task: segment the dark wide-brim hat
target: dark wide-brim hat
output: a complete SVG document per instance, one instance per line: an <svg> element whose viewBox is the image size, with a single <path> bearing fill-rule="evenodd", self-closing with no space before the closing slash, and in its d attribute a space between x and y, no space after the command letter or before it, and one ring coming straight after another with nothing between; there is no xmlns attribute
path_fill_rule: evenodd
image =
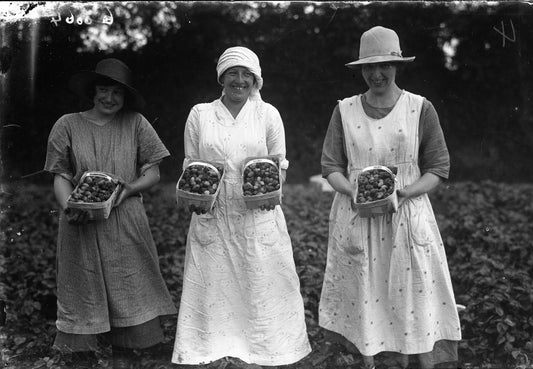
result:
<svg viewBox="0 0 533 369"><path fill-rule="evenodd" d="M94 71L82 71L72 76L69 81L69 88L80 96L86 98L90 97L88 95L92 86L98 77L105 77L123 86L128 92L127 102L130 108L138 110L141 109L145 106L145 101L141 94L133 87L132 80L132 73L128 66L120 60L113 58L107 58L98 62Z"/></svg>

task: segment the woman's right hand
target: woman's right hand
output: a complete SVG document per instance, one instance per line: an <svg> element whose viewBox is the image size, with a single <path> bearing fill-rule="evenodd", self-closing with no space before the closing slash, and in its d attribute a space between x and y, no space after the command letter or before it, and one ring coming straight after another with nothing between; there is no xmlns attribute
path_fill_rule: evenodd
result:
<svg viewBox="0 0 533 369"><path fill-rule="evenodd" d="M349 181L342 173L338 172L334 172L329 174L327 178L328 183L338 192L350 197L353 199L355 195L356 191L356 186Z"/></svg>
<svg viewBox="0 0 533 369"><path fill-rule="evenodd" d="M258 208L260 208L260 210L266 211L270 211L274 210L276 205L262 205Z"/></svg>
<svg viewBox="0 0 533 369"><path fill-rule="evenodd" d="M81 225L86 224L89 220L89 215L87 211L79 209L67 208L63 210L66 217L68 223L72 225Z"/></svg>
<svg viewBox="0 0 533 369"><path fill-rule="evenodd" d="M356 208L355 206L356 204L356 198L357 190L354 186L351 192L348 196L350 196L350 203L352 210L354 210L355 212Z"/></svg>

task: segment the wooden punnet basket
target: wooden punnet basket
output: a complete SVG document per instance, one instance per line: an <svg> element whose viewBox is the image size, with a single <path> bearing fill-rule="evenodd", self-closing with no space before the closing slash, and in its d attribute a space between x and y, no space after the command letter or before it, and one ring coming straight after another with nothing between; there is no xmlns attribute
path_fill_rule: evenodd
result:
<svg viewBox="0 0 533 369"><path fill-rule="evenodd" d="M204 160L198 160L194 159L187 166L187 168L194 165L206 166L214 170L219 176L219 184L214 194L199 194L186 191L179 188L179 184L185 172L185 169L180 176L176 185L176 197L177 205L189 208L192 204L199 210L204 210L207 212L211 211L213 207L220 190L225 173L225 167L221 175L220 172L215 165L220 165L220 163L206 161Z"/></svg>
<svg viewBox="0 0 533 369"><path fill-rule="evenodd" d="M265 156L261 157L248 157L244 160L241 172L244 180L244 172L247 166L256 163L264 162L269 163L275 166L278 170L279 185L280 185L279 189L268 193L255 195L243 196L247 209L257 209L263 206L270 206L281 205L282 201L282 184L281 169L279 164L276 163L276 160L279 163L280 158L277 156Z"/></svg>
<svg viewBox="0 0 533 369"><path fill-rule="evenodd" d="M85 210L88 214L90 220L102 220L108 218L120 190L121 185L117 184L112 194L106 201L98 202L78 202L72 201L72 195L84 181L86 177L92 177L101 178L110 181L116 181L113 175L104 172L96 171L87 171L82 176L78 184L67 200L67 207L69 208Z"/></svg>
<svg viewBox="0 0 533 369"><path fill-rule="evenodd" d="M396 191L397 189L397 182L395 174L386 166L377 165L367 167L362 170L361 173L372 170L378 169L383 170L391 174L391 175L394 180L394 186L392 194L385 198L379 200L363 203L358 203L357 200L357 191L356 191L352 204L353 209L358 211L361 218L366 218L383 215L396 212L398 208L398 199ZM356 180L356 187L358 190L358 177Z"/></svg>

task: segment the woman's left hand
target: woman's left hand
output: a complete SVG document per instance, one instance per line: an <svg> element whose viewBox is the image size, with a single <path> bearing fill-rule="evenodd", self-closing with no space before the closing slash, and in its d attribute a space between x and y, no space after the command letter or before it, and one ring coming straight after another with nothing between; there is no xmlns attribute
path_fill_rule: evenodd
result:
<svg viewBox="0 0 533 369"><path fill-rule="evenodd" d="M119 184L122 188L115 202L115 207L120 205L126 198L130 197L150 188L158 182L160 178L159 173L159 168L158 164L154 164L146 169L141 175L140 177L136 179L132 182L126 182L120 178L118 180Z"/></svg>
<svg viewBox="0 0 533 369"><path fill-rule="evenodd" d="M130 196L132 192L132 188L130 184L122 181L119 181L119 185L121 186L121 189L119 194L116 200L114 205L115 207L120 205L126 198Z"/></svg>
<svg viewBox="0 0 533 369"><path fill-rule="evenodd" d="M287 171L283 169L279 172L281 172L281 183L285 183L286 181Z"/></svg>
<svg viewBox="0 0 533 369"><path fill-rule="evenodd" d="M71 208L64 208L64 213L68 223L72 225L82 225L86 224L89 220L89 214L87 211L79 209Z"/></svg>
<svg viewBox="0 0 533 369"><path fill-rule="evenodd" d="M408 192L405 188L403 189L399 189L397 190L398 202L398 209L407 199L408 201L409 196Z"/></svg>
<svg viewBox="0 0 533 369"><path fill-rule="evenodd" d="M407 200L410 198L413 198L429 192L435 188L442 182L441 178L434 174L429 172L423 174L418 180L402 189L397 190L398 200L398 208Z"/></svg>

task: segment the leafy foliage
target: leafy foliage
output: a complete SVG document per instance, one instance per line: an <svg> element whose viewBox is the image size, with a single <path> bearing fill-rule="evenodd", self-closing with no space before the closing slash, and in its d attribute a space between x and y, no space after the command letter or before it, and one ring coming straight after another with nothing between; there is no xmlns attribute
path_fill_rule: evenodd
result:
<svg viewBox="0 0 533 369"><path fill-rule="evenodd" d="M533 348L533 319L530 314L533 301L533 265L532 244L533 226L531 222L533 215L533 188L529 185L517 185L511 186L484 180L481 184L467 183L448 186L435 194L435 200L440 206L442 211L440 215L442 234L447 248L451 273L454 281L457 301L468 307L462 315L464 341L461 345L474 357L480 357L482 351L484 357L492 360L501 355L515 355L526 347Z"/></svg>
<svg viewBox="0 0 533 369"><path fill-rule="evenodd" d="M529 223L533 216L533 185L511 185L487 181L479 183L449 183L438 188L431 196L445 244L457 302L467 307L461 314L463 340L460 345L460 358L465 367L500 367L531 368L528 357L533 356L533 320L530 313L533 300L533 225ZM3 189L1 201L2 248L0 294L7 303L8 320L0 335L6 368L57 368L70 367L73 358L58 355L50 349L55 333L55 243L57 228L56 206L50 186L30 185ZM329 210L333 196L309 185L284 185L283 207L294 250L294 255L305 305L306 320L313 353L300 362L288 367L293 369L338 367L351 368L361 360L344 347L328 341L323 330L318 325L318 306L326 259ZM161 270L175 303L179 305L183 272L184 251L190 215L185 210L176 207L174 196L175 184L158 185L143 197L160 257ZM175 317L164 321L165 341L155 348L137 352L140 366L144 368L171 368L170 358L175 332ZM228 358L199 368L224 368L231 363L238 365L238 360ZM100 368L109 368L109 350L104 348L98 354Z"/></svg>

